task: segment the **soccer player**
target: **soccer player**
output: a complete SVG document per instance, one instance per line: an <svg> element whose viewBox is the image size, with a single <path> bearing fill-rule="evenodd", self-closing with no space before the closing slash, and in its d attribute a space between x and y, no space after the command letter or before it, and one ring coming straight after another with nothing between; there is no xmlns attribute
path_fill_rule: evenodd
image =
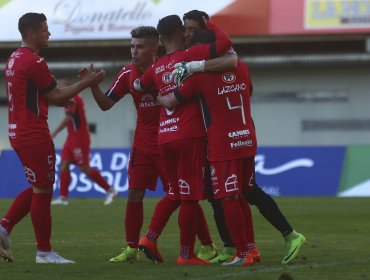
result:
<svg viewBox="0 0 370 280"><path fill-rule="evenodd" d="M83 100L79 94L73 97L74 104L71 106L65 107L65 116L57 127L51 134L52 138L56 137L60 131L67 127L67 138L64 144L61 155L60 172L60 182L59 197L51 202L51 205L59 205L68 206L68 200L69 186L71 181L70 166L72 163L78 166L79 169L88 176L102 188L106 191L106 197L103 205L108 205L112 203L114 198L119 194L113 187L109 185L96 168L92 168L89 163L90 147L90 135ZM61 86L71 86L70 82L66 79L60 79L57 83Z"/></svg>
<svg viewBox="0 0 370 280"><path fill-rule="evenodd" d="M22 36L22 46L14 51L6 63L5 73L6 79L6 88L8 100L9 126L9 137L10 143L20 159L28 182L31 186L23 191L16 197L5 216L0 223L0 255L2 259L9 262L13 261L9 237L14 226L30 212L35 235L37 248L36 257L36 263L50 263L63 264L74 263L74 261L65 259L53 251L50 240L52 224L50 205L55 177L55 153L54 146L47 123L49 102L59 106L66 106L71 98L92 84L102 82L105 74L104 70L96 71L87 68L85 77L80 81L68 87L59 88L44 59L37 54L40 50L48 46L48 41L51 34L48 29L46 15L37 13L26 13L19 19L18 28Z"/></svg>
<svg viewBox="0 0 370 280"><path fill-rule="evenodd" d="M285 217L272 197L263 191L257 184L252 188L248 188L245 197L249 204L254 205L258 208L260 212L282 235L286 243L286 253L282 261L283 264L288 264L297 256L300 249L303 245L305 241L305 237L301 234L295 231ZM221 238L224 243L224 250L215 258L211 262L215 263L222 262L231 258L233 254L234 250L231 238L226 228L221 207L217 207L217 201L211 200L214 211L214 215L217 227ZM185 30L185 37L187 43L189 46L195 31L204 29L203 17L208 16L203 11L194 10L183 15ZM190 63L185 65L186 69L176 72L181 73L186 72L189 76L193 70ZM259 261L260 257L258 250L254 250L253 258ZM182 80L182 78L174 78L177 80ZM194 63L197 65L198 61ZM253 231L249 230L251 234Z"/></svg>
<svg viewBox="0 0 370 280"><path fill-rule="evenodd" d="M248 246L246 221L248 217L245 209L249 207L241 193L254 184L254 157L256 152L257 144L250 112L250 103L249 99L251 86L249 73L244 63L239 62L236 70L224 72L211 72L190 76L180 88L176 88L174 92L163 96L158 96L158 102L171 110L183 101L191 102L194 98L202 96L202 103L204 120L207 128L208 144L208 157L211 167L211 176L214 199L219 200L222 207L228 231L236 248L236 255L223 265L239 265L248 266L254 263ZM206 29L203 36L212 36L212 32Z"/></svg>
<svg viewBox="0 0 370 280"><path fill-rule="evenodd" d="M161 109L158 139L161 155L165 164L165 171L170 180L170 185L175 194L179 196L181 203L178 220L180 228L180 254L177 261L178 264L204 264L208 263L194 255L194 246L198 215L196 213L200 208L198 201L205 198L203 174L206 161L206 147L205 132L201 117L199 104L196 100L174 110ZM135 82L136 89L145 89L156 87L161 95L165 95L173 91L176 86L170 76L174 64L186 58L193 58L206 59L219 56L224 53L230 48L232 43L225 33L209 22L206 25L216 33L216 40L215 44L200 46L184 51L183 25L181 19L176 15L171 15L160 19L157 27L167 54L158 60L153 66L146 71L140 81ZM146 237L155 241L159 234L151 228L156 215L154 215ZM204 61L198 65L201 69L205 67ZM150 251L147 247L143 249Z"/></svg>

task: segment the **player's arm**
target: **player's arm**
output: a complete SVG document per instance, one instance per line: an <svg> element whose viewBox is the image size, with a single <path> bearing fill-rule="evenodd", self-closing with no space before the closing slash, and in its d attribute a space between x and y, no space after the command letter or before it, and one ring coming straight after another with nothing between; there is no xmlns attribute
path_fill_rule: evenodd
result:
<svg viewBox="0 0 370 280"><path fill-rule="evenodd" d="M94 98L99 107L102 111L106 111L113 107L113 106L116 102L105 94L104 94L100 88L101 87L97 84L90 87L91 90Z"/></svg>
<svg viewBox="0 0 370 280"><path fill-rule="evenodd" d="M67 126L70 121L72 121L72 116L68 115L65 115L65 116L60 123L54 130L51 134L52 138L55 138L59 132L60 132Z"/></svg>
<svg viewBox="0 0 370 280"><path fill-rule="evenodd" d="M166 108L171 110L178 106L187 100L197 97L197 92L198 92L197 88L199 88L199 75L196 75L191 77L180 87L176 87L175 91L163 96L158 95L157 99L157 103L162 106L166 107Z"/></svg>
<svg viewBox="0 0 370 280"><path fill-rule="evenodd" d="M153 65L147 69L141 77L136 79L131 83L133 88L137 91L145 91L150 90L156 87L155 82L155 78L154 80L155 75L153 69L154 71L154 65ZM135 77L139 76L137 72L138 71L139 71L137 67L133 67L131 77Z"/></svg>
<svg viewBox="0 0 370 280"><path fill-rule="evenodd" d="M84 75L83 75L81 80L73 85L61 88L57 86L52 89L53 90L48 91L45 95L49 102L55 105L63 107L69 104L68 103L69 99L73 97L86 88L99 83L104 79L105 75L105 71L101 69L102 70L94 70L91 66L89 69L85 68L79 72L84 71Z"/></svg>

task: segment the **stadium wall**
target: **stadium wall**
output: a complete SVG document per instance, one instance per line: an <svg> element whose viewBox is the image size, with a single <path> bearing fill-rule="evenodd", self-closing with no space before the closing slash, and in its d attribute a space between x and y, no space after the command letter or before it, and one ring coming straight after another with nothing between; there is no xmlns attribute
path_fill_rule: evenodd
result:
<svg viewBox="0 0 370 280"><path fill-rule="evenodd" d="M370 196L370 188L358 187L363 182L370 182L370 176L365 167L370 164L370 145L362 145L360 146L326 146L312 147L308 146L294 147L260 147L255 160L257 182L265 191L274 196ZM108 148L104 149L92 149L91 154L90 164L100 170L102 174L113 187L120 192L120 196L125 197L128 189L127 170L130 152L129 148ZM0 198L12 198L27 186L26 179L19 161L14 151L10 150L3 150L0 156ZM104 191L84 175L80 173L76 167L72 165L72 181L70 187L70 197L82 197L87 198L104 196ZM159 197L163 195L161 183L159 181L155 192L148 191L147 196L152 197ZM58 173L60 161L60 150L57 150L57 169L55 189L58 185ZM362 155L367 154L366 161Z"/></svg>

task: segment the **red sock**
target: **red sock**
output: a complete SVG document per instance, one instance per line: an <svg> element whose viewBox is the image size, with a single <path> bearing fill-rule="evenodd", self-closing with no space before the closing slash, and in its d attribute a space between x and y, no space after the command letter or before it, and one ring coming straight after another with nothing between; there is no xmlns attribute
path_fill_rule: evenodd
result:
<svg viewBox="0 0 370 280"><path fill-rule="evenodd" d="M197 235L202 245L208 245L213 243L209 230L202 207L201 207L198 202L198 218Z"/></svg>
<svg viewBox="0 0 370 280"><path fill-rule="evenodd" d="M46 252L51 250L51 245L50 241L51 237L51 215L50 206L52 195L52 193L33 193L31 207L31 218L36 238L37 246L37 250L41 251Z"/></svg>
<svg viewBox="0 0 370 280"><path fill-rule="evenodd" d="M246 238L246 227L245 218L241 207L238 199L227 199L227 200L220 201L224 211L225 222L233 243L236 249L236 253L238 257L244 257L248 250Z"/></svg>
<svg viewBox="0 0 370 280"><path fill-rule="evenodd" d="M164 197L158 202L156 206L147 232L146 235L149 239L155 242L163 230L173 212L177 209L179 205L179 201L175 201L170 199L166 197Z"/></svg>
<svg viewBox="0 0 370 280"><path fill-rule="evenodd" d="M65 170L67 171L62 171L60 174L60 187L59 192L60 196L62 196L66 198L68 197L69 190L69 186L71 181L71 175L69 170Z"/></svg>
<svg viewBox="0 0 370 280"><path fill-rule="evenodd" d="M106 191L108 191L112 188L111 187L101 175L99 171L95 168L91 168L91 170L88 176L102 188Z"/></svg>
<svg viewBox="0 0 370 280"><path fill-rule="evenodd" d="M141 202L133 202L129 201L127 202L126 211L125 221L126 239L126 244L132 248L137 248L140 235L140 231L142 227L144 218L143 215L143 203Z"/></svg>
<svg viewBox="0 0 370 280"><path fill-rule="evenodd" d="M255 244L254 234L254 230L253 219L250 207L246 200L245 200L243 196L240 196L239 198L239 202L242 208L246 221L246 233L247 243L250 244Z"/></svg>
<svg viewBox="0 0 370 280"><path fill-rule="evenodd" d="M194 247L196 236L197 229L198 225L198 212L199 214L198 205L198 201L184 200L181 203L180 209L178 217L178 222L180 230L180 255L185 259L190 258L194 253Z"/></svg>
<svg viewBox="0 0 370 280"><path fill-rule="evenodd" d="M32 187L29 187L17 195L17 196L13 202L4 218L1 220L0 224L5 228L8 233L9 234L10 234L14 226L21 220L29 213L31 206L32 196L33 190L32 192Z"/></svg>

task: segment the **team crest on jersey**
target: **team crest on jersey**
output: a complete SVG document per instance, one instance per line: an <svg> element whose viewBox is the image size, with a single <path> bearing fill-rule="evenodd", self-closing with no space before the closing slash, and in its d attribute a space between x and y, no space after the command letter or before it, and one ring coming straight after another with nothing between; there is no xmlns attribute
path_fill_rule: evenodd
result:
<svg viewBox="0 0 370 280"><path fill-rule="evenodd" d="M12 68L14 64L14 58L11 58L8 63L8 69L12 69Z"/></svg>
<svg viewBox="0 0 370 280"><path fill-rule="evenodd" d="M162 76L162 81L167 84L171 83L172 81L172 79L171 72L165 72Z"/></svg>
<svg viewBox="0 0 370 280"><path fill-rule="evenodd" d="M233 83L236 79L236 75L234 73L228 72L226 73L224 73L222 77L222 80L227 83Z"/></svg>

